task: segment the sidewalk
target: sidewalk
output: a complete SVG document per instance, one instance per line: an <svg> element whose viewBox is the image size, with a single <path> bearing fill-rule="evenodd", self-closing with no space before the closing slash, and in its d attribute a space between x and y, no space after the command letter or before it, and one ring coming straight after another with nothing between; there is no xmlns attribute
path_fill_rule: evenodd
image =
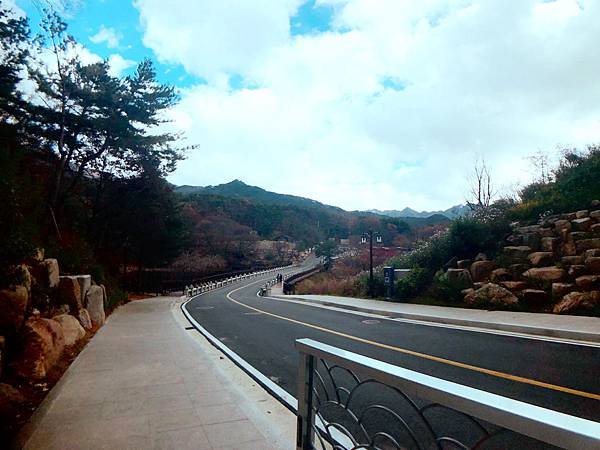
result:
<svg viewBox="0 0 600 450"><path fill-rule="evenodd" d="M184 330L189 324L180 311L181 299L170 297L159 297L129 303L119 308L78 357L36 412L17 438L14 448L40 449L288 449L295 445L295 416L276 401L244 373L225 358L194 330Z"/></svg>
<svg viewBox="0 0 600 450"><path fill-rule="evenodd" d="M294 295L288 296L272 294L275 298L294 299L306 302L336 307L375 314L391 316L398 318L496 330L600 343L600 318L552 314L494 311L387 302L378 300L320 295Z"/></svg>

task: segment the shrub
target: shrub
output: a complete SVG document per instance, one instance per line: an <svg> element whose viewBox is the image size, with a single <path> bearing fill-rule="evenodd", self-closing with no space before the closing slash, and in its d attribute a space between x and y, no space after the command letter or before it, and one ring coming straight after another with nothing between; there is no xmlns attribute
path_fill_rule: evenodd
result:
<svg viewBox="0 0 600 450"><path fill-rule="evenodd" d="M462 301L463 297L461 291L471 286L469 284L465 279L452 280L448 278L447 274L439 270L434 276L431 290L433 296L445 302L454 302L458 303Z"/></svg>
<svg viewBox="0 0 600 450"><path fill-rule="evenodd" d="M429 284L431 280L431 272L424 268L416 267L411 270L407 276L397 282L395 288L395 297L402 300L413 298L423 292Z"/></svg>

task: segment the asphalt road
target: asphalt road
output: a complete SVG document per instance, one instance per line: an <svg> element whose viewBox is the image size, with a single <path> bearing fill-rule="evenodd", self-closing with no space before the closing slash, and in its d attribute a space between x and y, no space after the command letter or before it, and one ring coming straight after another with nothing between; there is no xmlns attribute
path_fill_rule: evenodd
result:
<svg viewBox="0 0 600 450"><path fill-rule="evenodd" d="M189 313L208 331L249 363L292 395L296 395L298 355L293 343L296 339L306 337L409 369L565 413L600 422L600 347L422 325L385 319L375 320L359 313L347 313L275 299L257 297L257 292L262 283L259 279L251 279L192 299L187 306ZM464 367L464 364L483 369L485 373ZM512 379L494 375L495 372L510 375Z"/></svg>

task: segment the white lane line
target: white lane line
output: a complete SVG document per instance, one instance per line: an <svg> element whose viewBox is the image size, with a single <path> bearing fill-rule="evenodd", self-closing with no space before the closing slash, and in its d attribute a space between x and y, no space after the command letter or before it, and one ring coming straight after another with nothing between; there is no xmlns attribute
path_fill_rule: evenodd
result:
<svg viewBox="0 0 600 450"><path fill-rule="evenodd" d="M384 315L346 309L338 307L291 299L282 299L277 297L263 296L259 296L260 298L283 302L289 302L312 307L350 314L359 316L377 318L396 322L416 324L425 326L460 330L481 333L505 336L534 340L587 347L600 348L600 343L589 342L563 338L559 338L507 331L503 330L498 330L461 325L448 324L411 319L401 318L396 318Z"/></svg>

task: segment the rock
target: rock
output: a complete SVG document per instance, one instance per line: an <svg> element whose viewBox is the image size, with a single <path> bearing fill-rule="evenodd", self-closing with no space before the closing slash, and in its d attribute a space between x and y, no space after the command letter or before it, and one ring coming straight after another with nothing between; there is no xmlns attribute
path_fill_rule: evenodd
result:
<svg viewBox="0 0 600 450"><path fill-rule="evenodd" d="M521 291L522 290L527 288L527 283L523 281L504 281L499 283L501 286L513 292Z"/></svg>
<svg viewBox="0 0 600 450"><path fill-rule="evenodd" d="M577 219L587 218L589 215L589 210L580 210L575 213L576 220Z"/></svg>
<svg viewBox="0 0 600 450"><path fill-rule="evenodd" d="M600 249L600 238L593 238L589 239L584 239L580 240L575 243L576 245L577 253L579 254L583 253L588 250L593 249Z"/></svg>
<svg viewBox="0 0 600 450"><path fill-rule="evenodd" d="M541 267L542 266L548 266L552 264L554 255L550 252L535 252L528 255L528 259L533 266Z"/></svg>
<svg viewBox="0 0 600 450"><path fill-rule="evenodd" d="M522 274L530 267L526 264L522 264L520 263L518 264L511 264L508 268L511 274L512 278L518 280L522 278Z"/></svg>
<svg viewBox="0 0 600 450"><path fill-rule="evenodd" d="M526 259L528 255L533 251L529 246L504 246L504 252L507 256L516 258L521 259Z"/></svg>
<svg viewBox="0 0 600 450"><path fill-rule="evenodd" d="M575 212L571 212L573 213L567 213L561 214L560 218L566 220L570 221L576 219L577 217Z"/></svg>
<svg viewBox="0 0 600 450"><path fill-rule="evenodd" d="M574 231L570 233L569 234L569 240L576 241L577 241L588 238L589 236L587 232L583 231Z"/></svg>
<svg viewBox="0 0 600 450"><path fill-rule="evenodd" d="M480 282L488 280L491 273L496 267L495 263L491 261L484 260L475 261L471 266L470 269L471 276L474 282Z"/></svg>
<svg viewBox="0 0 600 450"><path fill-rule="evenodd" d="M546 291L537 289L524 289L519 295L524 303L531 304L542 304L550 302L550 295Z"/></svg>
<svg viewBox="0 0 600 450"><path fill-rule="evenodd" d="M541 240L541 247L542 251L547 252L555 252L558 250L560 242L558 238L550 237L543 237Z"/></svg>
<svg viewBox="0 0 600 450"><path fill-rule="evenodd" d="M29 296L27 289L23 286L17 286L13 289L6 289L0 290L0 329L7 329L13 332L17 330L22 326L25 316L25 312L28 306Z"/></svg>
<svg viewBox="0 0 600 450"><path fill-rule="evenodd" d="M31 291L33 283L33 279L31 274L27 266L23 264L18 267L20 282L20 284L26 288L30 297L31 297Z"/></svg>
<svg viewBox="0 0 600 450"><path fill-rule="evenodd" d="M594 235L600 235L600 223L596 223L590 227L590 232Z"/></svg>
<svg viewBox="0 0 600 450"><path fill-rule="evenodd" d="M600 205L600 200L596 199L591 201L590 206L593 208L599 207Z"/></svg>
<svg viewBox="0 0 600 450"><path fill-rule="evenodd" d="M490 278L492 282L497 283L501 281L507 281L511 279L512 278L511 274L509 270L505 268L500 268L493 270L490 275Z"/></svg>
<svg viewBox="0 0 600 450"><path fill-rule="evenodd" d="M19 391L9 384L4 383L0 383L0 419L5 420L13 420L20 405L25 402L25 398Z"/></svg>
<svg viewBox="0 0 600 450"><path fill-rule="evenodd" d="M584 232L589 231L592 224L593 224L593 220L589 217L585 217L585 218L576 219L572 221L573 227L573 229L577 231Z"/></svg>
<svg viewBox="0 0 600 450"><path fill-rule="evenodd" d="M541 237L539 233L527 233L529 234L524 234L522 240L522 245L530 247L533 250L539 250L541 247Z"/></svg>
<svg viewBox="0 0 600 450"><path fill-rule="evenodd" d="M93 285L95 286L91 286L86 295L86 309L88 310L93 326L101 326L105 323L104 300L104 292L101 286Z"/></svg>
<svg viewBox="0 0 600 450"><path fill-rule="evenodd" d="M588 272L588 273L593 274L600 274L600 257L587 257L585 261L585 265Z"/></svg>
<svg viewBox="0 0 600 450"><path fill-rule="evenodd" d="M552 283L552 296L556 298L561 298L565 295L569 293L573 290L574 286L572 283Z"/></svg>
<svg viewBox="0 0 600 450"><path fill-rule="evenodd" d="M541 230L541 226L539 225L530 225L532 226L528 226L518 227L516 228L516 232L520 234L524 234L537 233Z"/></svg>
<svg viewBox="0 0 600 450"><path fill-rule="evenodd" d="M66 314L56 316L52 319L60 323L63 329L65 344L67 346L73 345L85 336L85 331L76 318L70 315Z"/></svg>
<svg viewBox="0 0 600 450"><path fill-rule="evenodd" d="M62 303L66 303L70 306L72 310L76 311L82 308L81 295L80 285L76 276L61 276L58 291L59 298Z"/></svg>
<svg viewBox="0 0 600 450"><path fill-rule="evenodd" d="M578 290L592 290L600 288L600 276L596 275L583 275L576 278L575 283Z"/></svg>
<svg viewBox="0 0 600 450"><path fill-rule="evenodd" d="M560 302L553 307L553 312L559 314L589 310L595 307L600 301L600 291L592 291L590 292L572 292L564 296Z"/></svg>
<svg viewBox="0 0 600 450"><path fill-rule="evenodd" d="M71 309L68 304L61 304L53 309L52 312L52 316L56 316L64 314L69 314Z"/></svg>
<svg viewBox="0 0 600 450"><path fill-rule="evenodd" d="M82 327L86 330L91 330L93 325L88 311L84 308L81 308L78 312L77 310L76 316L78 320Z"/></svg>
<svg viewBox="0 0 600 450"><path fill-rule="evenodd" d="M44 261L45 257L45 249L41 248L36 248L32 255L31 254L30 260L33 262L40 263Z"/></svg>
<svg viewBox="0 0 600 450"><path fill-rule="evenodd" d="M475 289L471 288L469 288L461 290L461 295L462 293L463 297L471 294L475 292Z"/></svg>
<svg viewBox="0 0 600 450"><path fill-rule="evenodd" d="M457 262L458 258L456 257L452 257L450 260L445 263L444 268L444 269L455 268L457 267Z"/></svg>
<svg viewBox="0 0 600 450"><path fill-rule="evenodd" d="M469 269L473 261L469 259L464 259L466 260L458 260L457 263L457 268L460 269Z"/></svg>
<svg viewBox="0 0 600 450"><path fill-rule="evenodd" d="M480 306L513 306L519 303L516 296L508 290L496 284L490 283L485 284L479 289L466 295L464 298L466 304Z"/></svg>
<svg viewBox="0 0 600 450"><path fill-rule="evenodd" d="M40 318L26 320L23 338L24 348L22 353L15 363L15 368L18 374L29 379L39 380L43 379L47 376L48 372L55 364L62 354L65 344L64 333L62 327L59 322L51 319Z"/></svg>
<svg viewBox="0 0 600 450"><path fill-rule="evenodd" d="M595 257L600 257L600 249L591 249L585 251L584 258Z"/></svg>
<svg viewBox="0 0 600 450"><path fill-rule="evenodd" d="M92 283L91 276L92 275L78 275L74 278L76 278L78 282L80 287L81 297L81 303L83 304L85 301L85 296Z"/></svg>
<svg viewBox="0 0 600 450"><path fill-rule="evenodd" d="M569 265L567 266L574 265L582 265L585 259L581 256L577 255L575 256L565 256L561 258L561 263L564 265Z"/></svg>
<svg viewBox="0 0 600 450"><path fill-rule="evenodd" d="M511 235L505 240L513 246L518 246L522 245L522 235Z"/></svg>
<svg viewBox="0 0 600 450"><path fill-rule="evenodd" d="M542 229L540 234L543 241L544 238L553 237L555 236L554 229L552 228L546 228Z"/></svg>
<svg viewBox="0 0 600 450"><path fill-rule="evenodd" d="M2 379L2 377L6 362L6 340L4 336L0 336L0 379Z"/></svg>
<svg viewBox="0 0 600 450"><path fill-rule="evenodd" d="M474 281L473 286L475 290L479 289L485 285L487 283L483 282L475 282Z"/></svg>
<svg viewBox="0 0 600 450"><path fill-rule="evenodd" d="M464 283L464 285L471 285L472 283L471 275L467 269L457 269L449 268L446 273L449 281L459 283Z"/></svg>
<svg viewBox="0 0 600 450"><path fill-rule="evenodd" d="M488 259L487 255L485 253L481 253L481 252L477 254L474 259L476 261L487 261Z"/></svg>
<svg viewBox="0 0 600 450"><path fill-rule="evenodd" d="M523 275L528 278L539 280L554 282L560 281L567 275L563 269L553 266L549 267L541 267L528 269Z"/></svg>
<svg viewBox="0 0 600 450"><path fill-rule="evenodd" d="M590 217L596 220L596 221L600 220L600 208L599 210L595 210L591 212L590 211L589 217Z"/></svg>
<svg viewBox="0 0 600 450"><path fill-rule="evenodd" d="M561 231L563 230L570 231L572 227L570 220L566 220L562 219L564 220L559 220L555 222L554 227L555 225L556 230Z"/></svg>
<svg viewBox="0 0 600 450"><path fill-rule="evenodd" d="M560 246L560 253L564 256L572 256L577 255L577 248L574 241L571 238L563 240L563 241Z"/></svg>
<svg viewBox="0 0 600 450"><path fill-rule="evenodd" d="M57 287L59 283L59 267L57 259L45 259L41 265L43 269L43 274L44 278L42 282L44 286L51 288Z"/></svg>
<svg viewBox="0 0 600 450"><path fill-rule="evenodd" d="M583 265L573 265L569 267L568 272L568 276L571 278L575 278L585 273L586 267Z"/></svg>

